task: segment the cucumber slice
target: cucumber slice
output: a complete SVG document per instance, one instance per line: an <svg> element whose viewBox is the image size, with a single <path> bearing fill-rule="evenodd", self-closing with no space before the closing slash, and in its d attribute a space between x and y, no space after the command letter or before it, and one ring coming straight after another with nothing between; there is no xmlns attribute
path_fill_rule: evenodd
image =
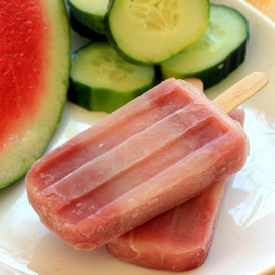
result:
<svg viewBox="0 0 275 275"><path fill-rule="evenodd" d="M98 111L112 112L121 107L133 99L154 86L155 84L155 74L154 67L142 67L129 63L120 57L108 42L94 42L77 51L72 58L72 64L70 76L71 82L71 87L68 93L68 99L73 102L89 110Z"/></svg>
<svg viewBox="0 0 275 275"><path fill-rule="evenodd" d="M200 39L203 35L209 23L209 7L210 5L208 0L115 0L111 0L105 20L105 33L109 41L124 58L139 64L157 64L165 60L178 53L188 46Z"/></svg>
<svg viewBox="0 0 275 275"><path fill-rule="evenodd" d="M206 89L218 83L226 77L242 63L245 57L246 47L249 36L248 22L240 13L232 8L221 5L211 5L210 12L210 21L209 26L205 33L204 37L200 40L186 49L181 53L164 62L160 66L162 77L165 79L173 77L184 79L188 77L195 77L202 80Z"/></svg>
<svg viewBox="0 0 275 275"><path fill-rule="evenodd" d="M106 35L98 33L85 26L75 18L71 11L69 14L70 24L73 30L80 35L93 41L107 41Z"/></svg>
<svg viewBox="0 0 275 275"><path fill-rule="evenodd" d="M70 10L77 20L82 24L92 30L98 33L103 34L104 34L104 18L107 11L109 0L68 0L68 3Z"/></svg>

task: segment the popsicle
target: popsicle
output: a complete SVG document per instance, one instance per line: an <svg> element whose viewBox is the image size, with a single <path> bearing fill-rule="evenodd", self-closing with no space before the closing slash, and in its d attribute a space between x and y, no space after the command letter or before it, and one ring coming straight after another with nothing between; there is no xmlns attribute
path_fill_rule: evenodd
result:
<svg viewBox="0 0 275 275"><path fill-rule="evenodd" d="M170 79L165 81L111 114L101 121L49 153L35 163L25 179L29 201L46 226L63 240L77 249L92 249L110 241L139 225L197 195L215 181L219 181L240 170L245 162L249 149L247 138L241 126L227 115L194 86L181 80Z"/></svg>
<svg viewBox="0 0 275 275"><path fill-rule="evenodd" d="M108 251L115 257L126 262L147 268L153 269L177 271L186 271L200 266L206 259L211 245L222 203L230 176L227 179L216 182L209 187L201 194L170 210L135 228L107 244ZM244 110L237 109L228 114L234 119L243 125L244 119Z"/></svg>

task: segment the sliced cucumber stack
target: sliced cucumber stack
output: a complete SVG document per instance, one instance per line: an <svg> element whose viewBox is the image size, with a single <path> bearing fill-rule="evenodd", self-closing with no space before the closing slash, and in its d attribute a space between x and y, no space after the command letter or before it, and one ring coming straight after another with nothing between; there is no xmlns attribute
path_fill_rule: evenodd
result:
<svg viewBox="0 0 275 275"><path fill-rule="evenodd" d="M107 11L109 0L68 0L69 7L71 12L74 16L79 22L93 31L102 34L104 33L104 18Z"/></svg>
<svg viewBox="0 0 275 275"><path fill-rule="evenodd" d="M160 67L163 79L174 77L183 79L189 77L196 77L202 80L206 89L218 83L239 66L244 60L246 50L246 46L249 36L248 22L239 12L231 8L221 5L211 5L210 12L210 23L202 39L190 46L181 53L162 63Z"/></svg>
<svg viewBox="0 0 275 275"><path fill-rule="evenodd" d="M209 23L209 0L120 0L111 0L109 6L106 18L105 27L105 33L109 41L123 57L132 62L140 64L157 64L177 54L190 45L200 39L203 35Z"/></svg>
<svg viewBox="0 0 275 275"><path fill-rule="evenodd" d="M155 71L153 66L147 67L136 66L136 65L129 63L120 57L108 42L94 42L82 48L73 54L71 71L70 75L71 83L71 87L68 93L68 99L73 102L89 110L98 111L112 112L121 107L133 99L154 86L155 84Z"/></svg>

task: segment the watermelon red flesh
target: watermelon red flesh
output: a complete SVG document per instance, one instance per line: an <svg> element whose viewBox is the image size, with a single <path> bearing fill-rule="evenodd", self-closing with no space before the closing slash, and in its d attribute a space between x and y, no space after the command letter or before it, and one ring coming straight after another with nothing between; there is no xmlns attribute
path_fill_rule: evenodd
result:
<svg viewBox="0 0 275 275"><path fill-rule="evenodd" d="M50 39L46 23L43 16L43 8L40 1L30 1L15 0L11 1L0 1L0 14L2 18L0 21L1 38L0 51L0 72L1 78L0 101L0 106L1 110L0 115L0 153L8 141L13 138L14 133L17 133L22 122L35 116L38 109L41 98L43 98L45 91L43 88L45 80L42 73L45 71L48 64L46 51L49 46L47 41Z"/></svg>
<svg viewBox="0 0 275 275"><path fill-rule="evenodd" d="M52 151L35 163L26 178L26 183L29 200L45 225L63 240L79 249L91 249L103 244L135 227L140 224L198 194L212 182L213 178L225 177L238 171L243 165L247 155L248 144L244 133L240 126L222 112L199 91L186 82L169 79L113 113L94 126L78 135L60 147ZM166 115L167 111L182 104L182 108L175 110Z"/></svg>
<svg viewBox="0 0 275 275"><path fill-rule="evenodd" d="M145 268L166 270L179 271L186 271L200 266L205 260L209 251L227 185L229 178L215 183L201 194L190 200L160 215L155 218L123 235L111 242L107 244L108 251L115 257L119 259ZM229 115L234 119L243 124L244 120L244 114L243 110L235 110Z"/></svg>
<svg viewBox="0 0 275 275"><path fill-rule="evenodd" d="M62 0L28 0L24 1L20 0L6 1L0 1L0 81L1 85L0 94L0 188L16 180L26 173L34 162L41 156L52 134L60 119L65 103L68 84L70 63L70 44L69 27L65 5Z"/></svg>

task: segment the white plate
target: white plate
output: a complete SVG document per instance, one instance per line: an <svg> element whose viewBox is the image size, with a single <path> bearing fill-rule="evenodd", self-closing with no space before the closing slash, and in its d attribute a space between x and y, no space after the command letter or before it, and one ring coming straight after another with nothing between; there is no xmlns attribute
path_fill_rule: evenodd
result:
<svg viewBox="0 0 275 275"><path fill-rule="evenodd" d="M275 240L274 236L275 222L275 80L275 25L250 6L238 0L215 0L211 2L226 4L235 8L245 15L249 21L251 33L246 60L243 64L224 81L206 92L209 97L213 98L246 75L254 71L264 71L270 75L270 83L264 90L242 106L246 112L245 128L251 143L251 154L244 168L235 176L228 189L222 209L208 258L202 266L185 274L228 274L232 275L265 274L275 268ZM61 241L51 233L40 223L39 218L28 203L23 178L0 191L0 275L14 274L67 275L86 275L90 274L105 275L167 275L176 273L149 270L131 265L118 260L109 255L104 246L89 252L75 250ZM68 102L62 120L47 149L48 151L103 118L107 114L88 112ZM73 50L87 41L73 33Z"/></svg>

